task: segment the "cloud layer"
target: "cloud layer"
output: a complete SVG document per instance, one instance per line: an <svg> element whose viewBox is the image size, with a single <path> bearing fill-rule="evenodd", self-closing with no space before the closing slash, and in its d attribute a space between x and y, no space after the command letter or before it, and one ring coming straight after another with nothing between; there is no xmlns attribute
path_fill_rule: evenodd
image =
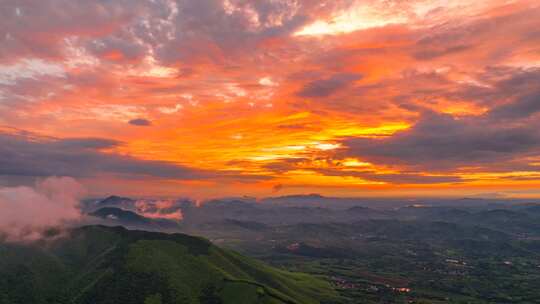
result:
<svg viewBox="0 0 540 304"><path fill-rule="evenodd" d="M7 238L8 241L20 241L39 239L46 228L54 228L67 222L79 219L80 213L78 206L79 200L84 193L84 190L80 184L72 178L64 177L50 177L39 182L33 187L19 186L21 187L6 187L0 188L0 235Z"/></svg>
<svg viewBox="0 0 540 304"><path fill-rule="evenodd" d="M469 194L491 192L493 188L532 189L540 183L538 138L536 132L540 110L540 33L540 6L533 0L455 1L381 1L204 0L196 1L164 0L75 1L59 0L26 1L4 0L0 14L0 179L13 184L20 179L57 175L73 175L100 192L112 192L112 188L145 190L146 195L158 192L206 195L269 194L278 189L282 192L324 192L330 194L401 193L406 189L448 194L455 190Z"/></svg>

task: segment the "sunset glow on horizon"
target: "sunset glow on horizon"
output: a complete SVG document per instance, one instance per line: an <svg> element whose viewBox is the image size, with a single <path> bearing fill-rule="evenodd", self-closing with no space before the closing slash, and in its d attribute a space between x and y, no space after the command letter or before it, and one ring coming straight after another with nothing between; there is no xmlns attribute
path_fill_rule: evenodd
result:
<svg viewBox="0 0 540 304"><path fill-rule="evenodd" d="M70 176L82 183L91 195L111 194L207 197L228 196L272 196L299 193L315 193L338 196L467 196L540 197L540 2L531 0L455 1L322 0L318 1L273 0L264 1L222 0L175 1L167 0L70 1L66 0L24 1L6 0L0 4L0 179L3 185L26 184L51 176Z"/></svg>

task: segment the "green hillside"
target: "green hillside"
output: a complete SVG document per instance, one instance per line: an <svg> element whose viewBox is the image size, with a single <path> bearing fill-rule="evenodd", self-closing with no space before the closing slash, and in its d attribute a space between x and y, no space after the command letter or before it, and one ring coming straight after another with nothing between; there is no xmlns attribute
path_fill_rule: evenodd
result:
<svg viewBox="0 0 540 304"><path fill-rule="evenodd" d="M157 304L176 303L227 304L260 303L276 304L285 303L331 303L335 295L329 284L324 281L305 274L287 272L273 268L255 260L244 257L234 252L218 248L204 239L181 234L168 234L128 230L117 227L90 226L72 230L68 237L45 241L35 244L0 243L0 304L62 304L66 303L85 304Z"/></svg>

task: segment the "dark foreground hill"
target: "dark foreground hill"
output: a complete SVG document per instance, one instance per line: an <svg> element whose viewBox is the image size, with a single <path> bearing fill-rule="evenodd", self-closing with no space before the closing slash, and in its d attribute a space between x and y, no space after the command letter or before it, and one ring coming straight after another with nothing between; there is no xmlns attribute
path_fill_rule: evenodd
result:
<svg viewBox="0 0 540 304"><path fill-rule="evenodd" d="M308 275L279 270L233 252L216 247L204 239L181 234L169 234L128 230L118 227L88 226L72 230L67 237L30 244L0 243L0 304L62 304L66 303L85 304L148 304L187 303L218 304L267 303L271 304L292 303L306 304L330 302L336 295L327 282Z"/></svg>

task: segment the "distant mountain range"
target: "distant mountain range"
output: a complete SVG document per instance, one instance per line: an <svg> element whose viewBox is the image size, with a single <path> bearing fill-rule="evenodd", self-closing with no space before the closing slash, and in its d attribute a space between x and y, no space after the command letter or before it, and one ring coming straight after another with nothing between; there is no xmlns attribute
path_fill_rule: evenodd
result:
<svg viewBox="0 0 540 304"><path fill-rule="evenodd" d="M86 204L83 209L91 217L100 219L102 224L111 225L121 225L127 227L147 230L175 232L184 231L192 232L222 225L239 228L290 225L306 223L352 223L365 220L417 220L421 219L442 221L473 225L480 225L491 228L499 228L501 223L509 223L505 228L511 231L530 229L540 230L534 223L530 221L530 217L539 214L539 206L532 204L513 204L491 200L471 199L412 201L401 201L399 207L388 207L397 204L395 199L369 201L351 198L330 198L315 194L278 197L257 201L250 198L243 200L239 198L212 200L199 205L187 200L169 201L164 208L158 200L137 200L125 197L112 196ZM155 212L163 217L149 217L147 213L141 212L140 205ZM182 219L172 219L166 216L173 213L181 213Z"/></svg>

